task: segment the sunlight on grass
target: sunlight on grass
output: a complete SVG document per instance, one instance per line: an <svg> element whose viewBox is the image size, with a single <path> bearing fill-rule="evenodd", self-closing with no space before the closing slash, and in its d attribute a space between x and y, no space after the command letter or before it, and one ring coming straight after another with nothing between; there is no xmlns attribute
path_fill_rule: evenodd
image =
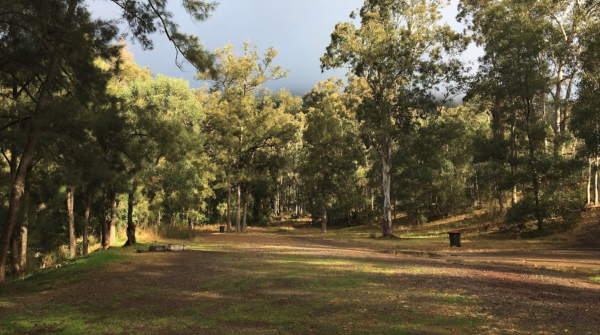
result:
<svg viewBox="0 0 600 335"><path fill-rule="evenodd" d="M15 306L15 303L10 302L6 301L0 301L0 307L11 307Z"/></svg>
<svg viewBox="0 0 600 335"><path fill-rule="evenodd" d="M493 311L489 296L477 288L461 285L466 281L477 281L469 276L472 263L448 255L448 250L452 253L512 249L538 248L546 244L530 240L492 240L466 235L463 249L448 249L446 234L426 236L426 231L412 231L414 238L383 240L369 237L371 231L379 231L377 226L337 229L323 236L316 228L289 229L285 232L278 232L278 227L252 230L250 234L229 234L212 240L208 232L189 241L171 240L160 242L185 244L188 251L180 253L136 253L135 249L147 250L149 243L141 243L132 248L113 248L77 259L58 269L51 269L25 280L15 282L10 290L0 286L0 294L9 293L0 303L0 333L15 334L27 333L96 334L199 333L228 334L343 334L464 334L487 333ZM486 280L497 281L506 279L494 271L486 273ZM69 290L73 287L83 288L84 295L76 298ZM260 243L244 240L248 236L258 236ZM102 273L103 282L94 281L95 273ZM600 268L595 268L582 278L599 273ZM589 279L600 283L600 274ZM509 280L521 283L525 278ZM527 333L528 329L518 328L520 332ZM88 279L94 285L87 287Z"/></svg>

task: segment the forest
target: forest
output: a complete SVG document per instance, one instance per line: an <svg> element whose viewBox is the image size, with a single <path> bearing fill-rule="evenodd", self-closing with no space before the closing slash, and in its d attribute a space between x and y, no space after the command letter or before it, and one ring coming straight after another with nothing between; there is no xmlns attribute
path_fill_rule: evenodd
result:
<svg viewBox="0 0 600 335"><path fill-rule="evenodd" d="M250 226L263 227L280 220L309 219L326 234L329 226L351 226L377 222L381 238L395 238L393 219L401 212L417 225L482 209L491 218L534 230L544 230L559 220L599 204L600 94L600 3L592 0L460 0L457 19L468 28L457 32L441 21L442 0L368 0L345 21L336 25L321 59L321 70L348 68L347 79L335 78L316 83L304 96L295 96L285 89L273 93L264 84L289 76L289 71L278 64L276 46L238 45L227 44L214 51L205 50L198 37L181 32L165 0L110 0L121 9L121 22L129 29L126 37L114 20L93 18L84 0L14 1L0 2L0 147L3 159L0 174L0 281L25 274L34 265L33 256L37 249L49 251L68 245L69 258L86 255L93 244L105 249L116 245L120 235L128 246L135 244L139 229L186 229L209 224L224 224L228 233L242 233ZM167 37L181 62L192 64L203 87L195 90L189 82L155 73L137 65L127 46L132 41L152 50L155 31ZM193 20L206 21L219 4L196 0L179 0ZM462 55L471 44L484 50L476 65L464 61Z"/></svg>

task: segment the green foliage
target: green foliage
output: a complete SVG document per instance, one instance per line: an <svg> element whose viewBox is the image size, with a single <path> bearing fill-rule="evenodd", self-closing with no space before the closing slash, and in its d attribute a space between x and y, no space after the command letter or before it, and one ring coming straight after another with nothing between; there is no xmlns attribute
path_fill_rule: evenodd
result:
<svg viewBox="0 0 600 335"><path fill-rule="evenodd" d="M331 77L327 82L322 82L315 86L312 91L305 96L305 101L308 107L303 135L303 148L305 152L299 167L300 175L306 187L307 196L312 200L308 209L311 213L313 218L322 216L324 208L330 207L341 212L344 218L356 205L355 187L356 183L355 177L358 168L365 160L363 146L357 134L358 123L351 113L344 107L344 96L339 93L342 89L341 82Z"/></svg>
<svg viewBox="0 0 600 335"><path fill-rule="evenodd" d="M455 55L465 48L467 40L446 25L439 24L441 1L408 0L367 0L358 14L352 13L351 18L355 19L360 15L360 27L356 27L352 22L337 24L325 53L321 59L322 69L345 67L350 68L350 84L346 90L356 106L356 114L361 126L360 132L367 148L372 148L379 153L382 166L383 214L383 233L387 236L392 234L390 201L393 156L396 151L393 144L411 131L419 119L435 113L439 105L432 93L446 85L446 89L442 94L444 99L453 96L458 92L456 83L462 82L460 75L463 66Z"/></svg>
<svg viewBox="0 0 600 335"><path fill-rule="evenodd" d="M261 58L255 46L248 42L243 45L243 55L236 54L231 44L215 51L219 62L218 66L219 72L217 77L211 79L212 86L210 95L204 98L207 104L209 116L205 124L208 137L207 147L211 157L219 166L217 186L228 190L236 185L242 189L245 197L252 192L256 209L260 207L260 194L266 187L264 175L277 175L281 166L280 151L297 138L298 120L295 114L301 109L301 100L284 90L274 93L264 90L258 92L264 83L286 77L288 71L272 63L278 52L273 48L269 48ZM261 218L260 211L254 210L253 220L258 222ZM207 75L199 74L200 79L210 79ZM244 202L240 196L237 200L241 206Z"/></svg>
<svg viewBox="0 0 600 335"><path fill-rule="evenodd" d="M443 216L461 214L470 209L474 202L474 195L471 191L474 169L472 164L473 160L473 147L476 140L476 134L481 132L484 127L483 121L467 108L444 109L438 119L426 121L410 136L406 136L399 146L403 154L396 157L395 165L398 171L395 175L397 189L394 195L402 204L402 208L423 222L423 217L432 216Z"/></svg>

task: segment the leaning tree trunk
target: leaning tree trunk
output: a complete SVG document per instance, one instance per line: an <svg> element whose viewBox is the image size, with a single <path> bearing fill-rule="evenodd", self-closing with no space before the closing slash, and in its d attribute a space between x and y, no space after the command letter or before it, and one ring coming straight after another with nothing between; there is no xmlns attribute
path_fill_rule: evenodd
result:
<svg viewBox="0 0 600 335"><path fill-rule="evenodd" d="M90 187L87 192L87 196L85 214L84 219L83 234L82 253L84 256L88 254L89 242L88 235L88 231L90 220L90 213L92 198L92 191Z"/></svg>
<svg viewBox="0 0 600 335"><path fill-rule="evenodd" d="M134 198L134 191L130 191L128 197L128 210L127 231L126 229L127 236L127 240L125 244L125 246L130 245L132 245L136 243L136 226L133 221Z"/></svg>
<svg viewBox="0 0 600 335"><path fill-rule="evenodd" d="M67 194L67 207L69 223L69 245L70 259L75 259L77 252L76 238L75 231L74 208L74 195L75 187L69 187Z"/></svg>
<svg viewBox="0 0 600 335"><path fill-rule="evenodd" d="M0 236L0 283L4 282L6 269L5 266L7 258L10 241L18 216L20 200L24 188L28 167L33 158L38 132L35 120L31 120L31 124L27 142L19 163L15 177L12 182L9 204L7 212L7 216L3 226L2 234ZM38 101L38 107L40 102L46 100L42 96ZM36 105L36 110L38 109Z"/></svg>
<svg viewBox="0 0 600 335"><path fill-rule="evenodd" d="M384 202L383 207L383 237L389 237L393 236L392 224L391 211L391 176L392 172L391 159L391 141L388 141L381 150L382 166L382 182L383 198Z"/></svg>
<svg viewBox="0 0 600 335"><path fill-rule="evenodd" d="M237 195L236 200L237 198L236 205L236 231L237 233L241 232L241 183L238 182L237 185L236 189L237 191Z"/></svg>

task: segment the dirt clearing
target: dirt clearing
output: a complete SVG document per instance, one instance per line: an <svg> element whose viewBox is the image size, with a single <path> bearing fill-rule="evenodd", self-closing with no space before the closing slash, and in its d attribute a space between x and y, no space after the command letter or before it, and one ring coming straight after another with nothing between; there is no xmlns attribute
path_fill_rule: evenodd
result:
<svg viewBox="0 0 600 335"><path fill-rule="evenodd" d="M510 334L598 334L600 327L600 283L593 278L600 272L600 251L593 248L518 250L473 250L441 247L434 253L385 252L378 244L331 240L316 236L252 233L243 235L200 233L196 243L187 243L191 251L137 254L134 249L114 249L106 252L118 256L116 260L95 266L75 265L2 287L0 302L0 334L232 334ZM389 242L401 245L403 240Z"/></svg>

